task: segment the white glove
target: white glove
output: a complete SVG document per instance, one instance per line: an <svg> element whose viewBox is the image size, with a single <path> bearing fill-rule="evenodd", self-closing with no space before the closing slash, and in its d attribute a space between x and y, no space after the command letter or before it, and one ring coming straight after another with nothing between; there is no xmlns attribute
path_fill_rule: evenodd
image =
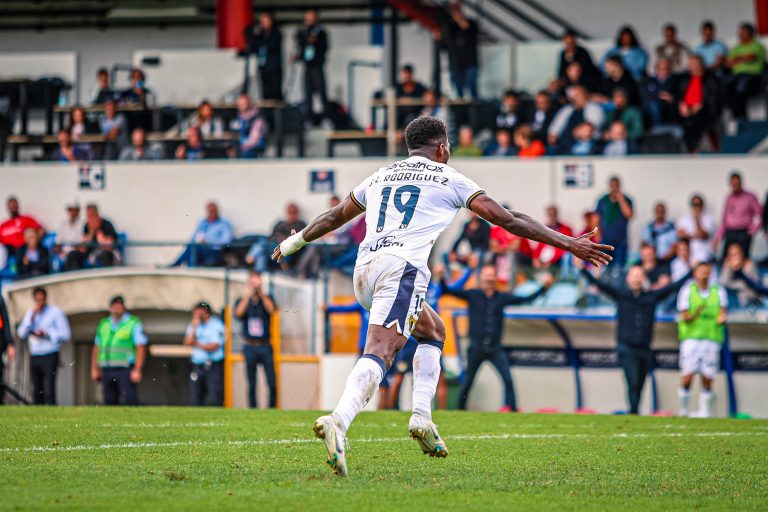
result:
<svg viewBox="0 0 768 512"><path fill-rule="evenodd" d="M280 245L280 252L283 256L287 256L293 254L299 250L309 242L304 241L303 234L303 230L292 235L283 241Z"/></svg>

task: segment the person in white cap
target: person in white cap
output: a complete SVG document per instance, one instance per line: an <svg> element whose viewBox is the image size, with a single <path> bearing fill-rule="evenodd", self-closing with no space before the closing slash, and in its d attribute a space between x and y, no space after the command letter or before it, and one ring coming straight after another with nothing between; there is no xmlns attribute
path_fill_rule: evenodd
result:
<svg viewBox="0 0 768 512"><path fill-rule="evenodd" d="M67 217L58 228L56 235L56 242L55 251L62 261L66 258L67 254L77 245L82 243L85 221L80 216L80 206L77 198L72 198L66 204Z"/></svg>

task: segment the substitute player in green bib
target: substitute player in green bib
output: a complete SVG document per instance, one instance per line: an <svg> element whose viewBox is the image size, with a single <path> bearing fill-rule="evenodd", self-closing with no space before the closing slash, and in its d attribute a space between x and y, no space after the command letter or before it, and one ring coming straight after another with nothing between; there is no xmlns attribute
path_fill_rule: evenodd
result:
<svg viewBox="0 0 768 512"><path fill-rule="evenodd" d="M720 366L720 353L725 334L726 311L728 304L727 294L723 288L709 283L712 270L709 262L699 262L693 272L694 281L682 289L678 297L680 351L679 364L681 372L680 403L680 416L689 416L690 387L695 374L701 375L702 389L700 396L698 417L710 417L713 413L714 394L712 385Z"/></svg>

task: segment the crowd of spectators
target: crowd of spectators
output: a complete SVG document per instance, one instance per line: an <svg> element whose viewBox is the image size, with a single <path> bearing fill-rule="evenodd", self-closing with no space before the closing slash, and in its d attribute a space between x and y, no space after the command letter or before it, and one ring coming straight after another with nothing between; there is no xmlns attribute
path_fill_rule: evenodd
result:
<svg viewBox="0 0 768 512"><path fill-rule="evenodd" d="M596 65L589 50L579 44L573 30L564 33L556 76L546 88L531 96L525 91L507 90L500 96L498 113L492 125L459 126L456 131L457 156L485 156L602 155L615 157L645 152L644 140L650 136L664 136L680 144L691 154L701 150L706 136L710 150L719 151L725 111L737 122L746 119L748 100L759 94L765 67L765 49L756 38L754 26L742 23L738 30L738 43L729 49L716 36L714 22L706 21L701 24L701 43L691 49L678 39L676 26L670 23L662 27L662 42L655 47L651 58L630 26L620 28L615 43ZM447 41L454 92L461 99L468 90L471 99L477 99L476 25L465 17L457 5L451 4L447 29L436 34L437 39ZM403 126L418 114L446 118L447 112L434 103L441 97L414 79L413 65L405 65L401 71L401 81L396 90L398 98L421 99L427 106L421 111L403 106L398 110L398 125ZM476 142L477 131L486 134L489 128L492 134L483 145Z"/></svg>

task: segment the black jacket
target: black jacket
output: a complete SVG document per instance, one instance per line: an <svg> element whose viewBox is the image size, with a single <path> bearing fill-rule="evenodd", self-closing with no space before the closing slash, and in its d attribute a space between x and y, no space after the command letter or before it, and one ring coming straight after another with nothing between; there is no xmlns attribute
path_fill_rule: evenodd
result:
<svg viewBox="0 0 768 512"><path fill-rule="evenodd" d="M273 28L270 32L260 31L254 34L252 42L250 46L252 53L256 54L259 68L264 71L270 71L282 69L282 34L279 29Z"/></svg>
<svg viewBox="0 0 768 512"><path fill-rule="evenodd" d="M601 88L601 92L610 99L614 91L619 88L623 89L627 92L628 102L630 105L641 106L641 102L638 84L626 70L621 78L616 81L609 77L604 77Z"/></svg>
<svg viewBox="0 0 768 512"><path fill-rule="evenodd" d="M500 345L503 328L503 316L504 306L517 305L531 302L546 292L546 288L542 287L536 292L526 297L519 297L508 293L496 292L489 298L481 289L459 290L451 289L444 280L440 282L446 295L453 296L468 302L469 324L469 336L472 347L488 348Z"/></svg>
<svg viewBox="0 0 768 512"><path fill-rule="evenodd" d="M26 263L23 261L28 247L24 246L17 250L16 254L18 273L20 277L30 277L48 274L50 270L49 252L45 247L39 246L38 249L38 261L34 262L30 261Z"/></svg>
<svg viewBox="0 0 768 512"><path fill-rule="evenodd" d="M321 67L325 64L326 56L329 46L329 41L326 31L318 25L301 28L296 34L296 39L299 52L299 58L303 61L306 66L315 67ZM309 48L314 46L313 50Z"/></svg>
<svg viewBox="0 0 768 512"><path fill-rule="evenodd" d="M703 109L705 114L708 119L714 119L719 117L721 112L721 101L720 84L717 78L711 72L706 72L703 76L702 84L703 92ZM675 96L676 104L682 102L691 79L690 73L686 73L679 76L677 83L677 88Z"/></svg>
<svg viewBox="0 0 768 512"><path fill-rule="evenodd" d="M690 272L679 280L661 289L650 291L644 291L637 295L633 294L626 286L616 287L597 279L586 270L582 270L582 274L603 293L616 302L617 310L617 318L616 331L617 343L637 347L651 347L656 316L656 309L659 303L675 293L692 277Z"/></svg>
<svg viewBox="0 0 768 512"><path fill-rule="evenodd" d="M572 59L566 59L565 49L560 52L558 72L558 78L561 80L567 80L566 70L569 64L573 62L578 62L582 70L582 74L586 79L587 82L592 83L599 81L600 73L599 69L595 66L588 50L577 45Z"/></svg>

